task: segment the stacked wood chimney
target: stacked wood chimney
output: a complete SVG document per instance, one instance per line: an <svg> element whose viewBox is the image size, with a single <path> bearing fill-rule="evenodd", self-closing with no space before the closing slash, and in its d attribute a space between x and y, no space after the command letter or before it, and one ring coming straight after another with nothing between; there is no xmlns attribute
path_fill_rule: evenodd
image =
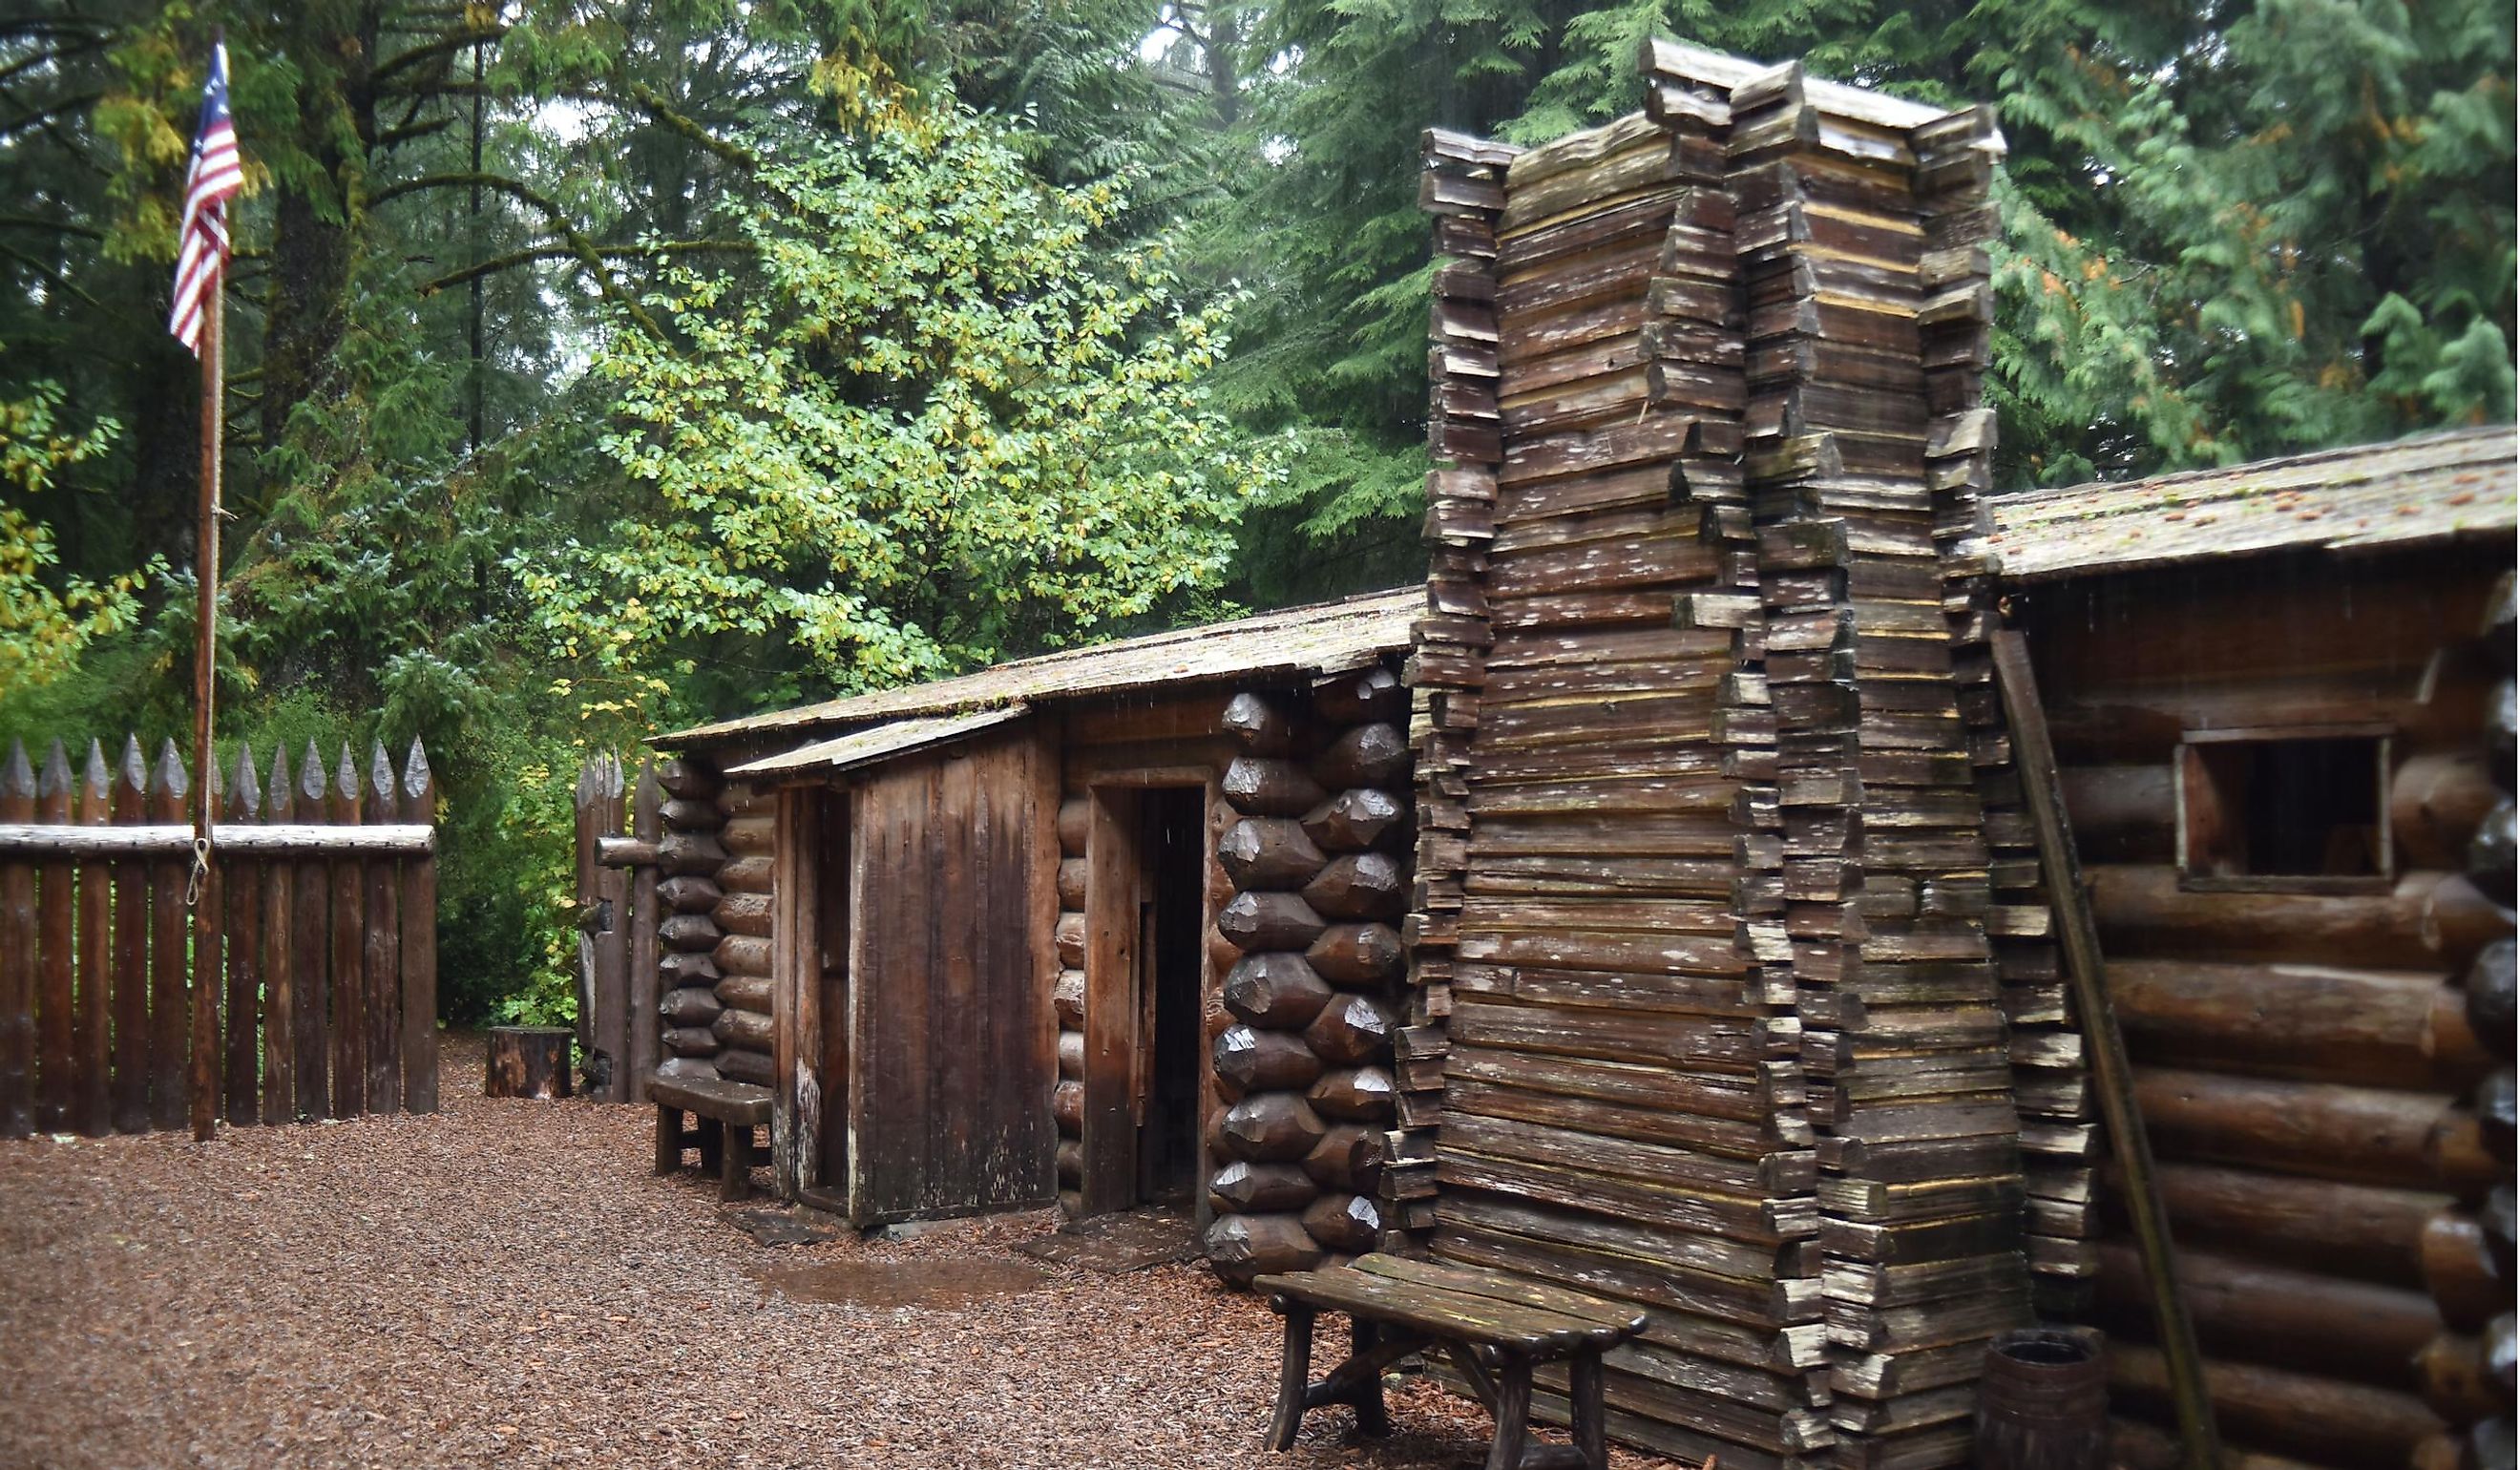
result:
<svg viewBox="0 0 2520 1470"><path fill-rule="evenodd" d="M1439 250L1473 251L1438 267L1437 352L1472 324L1458 283L1486 271L1501 387L1493 450L1438 387L1435 454L1465 468L1430 483L1429 544L1438 557L1469 552L1424 636L1444 646L1425 665L1474 700L1452 740L1421 693L1421 981L1408 1050L1444 1055L1436 1134L1403 1131L1400 1169L1434 1160L1433 1251L1632 1298L1654 1310L1654 1326L1608 1363L1614 1434L1648 1447L1743 1467L1933 1465L1964 1461L1984 1341L2028 1313L2012 1038L1999 973L1998 939L2038 939L2037 871L2008 867L2000 902L1980 796L2003 797L2003 734L1983 691L1984 569L1951 554L1973 526L1993 426L1976 389L1985 357L1987 185L1997 142L1983 112L1939 113L1724 59L1660 44L1646 49L1648 111L1514 156L1430 133L1425 205L1438 215ZM1447 800L1475 815L1463 842L1442 843ZM1491 512L1481 504L1480 453L1495 463Z"/></svg>
<svg viewBox="0 0 2520 1470"><path fill-rule="evenodd" d="M1415 753L1416 880L1404 934L1409 953L1405 1023L1395 1038L1397 1097L1382 1194L1392 1226L1419 1237L1432 1226L1438 1183L1434 1138L1443 1099L1455 948L1465 892L1469 828L1467 771L1492 635L1485 585L1487 546L1493 538L1498 466L1504 458L1498 332L1497 223L1505 203L1505 171L1519 150L1441 129L1430 129L1422 137L1421 207L1434 216L1437 268L1430 320L1428 447L1438 467L1425 478L1428 573L1425 615L1412 627L1410 740Z"/></svg>

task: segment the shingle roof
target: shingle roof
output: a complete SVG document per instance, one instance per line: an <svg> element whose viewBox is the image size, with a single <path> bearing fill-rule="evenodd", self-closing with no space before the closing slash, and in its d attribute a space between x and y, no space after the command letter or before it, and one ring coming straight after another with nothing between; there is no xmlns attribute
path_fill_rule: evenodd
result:
<svg viewBox="0 0 2520 1470"><path fill-rule="evenodd" d="M686 729L653 738L658 747L681 748L916 716L942 715L1050 697L1114 693L1152 687L1250 677L1330 674L1360 668L1409 646L1411 622L1425 608L1423 589L1415 586L1002 663L964 676Z"/></svg>
<svg viewBox="0 0 2520 1470"><path fill-rule="evenodd" d="M1969 545L2001 554L2005 580L2032 581L2284 550L2379 548L2514 533L2520 524L2513 427L2502 424L2123 482L2102 482L1989 499L1992 529ZM1424 607L1423 590L1415 586L1012 661L960 677L687 729L655 737L659 747L679 748L1002 707L1046 697L1082 696L1234 678L1328 674L1363 666L1410 646L1410 625Z"/></svg>
<svg viewBox="0 0 2520 1470"><path fill-rule="evenodd" d="M1018 719L1030 708L1019 700L1003 706L955 715L907 718L857 730L831 739L817 740L785 752L729 767L725 774L731 777L756 778L807 771L822 775L840 773L951 742Z"/></svg>
<svg viewBox="0 0 2520 1470"><path fill-rule="evenodd" d="M1993 529L1971 545L2000 554L2005 580L2032 581L2284 550L2382 548L2465 537L2511 536L2515 529L2515 434L2510 424L2447 432L2125 482L2103 482L1988 499Z"/></svg>

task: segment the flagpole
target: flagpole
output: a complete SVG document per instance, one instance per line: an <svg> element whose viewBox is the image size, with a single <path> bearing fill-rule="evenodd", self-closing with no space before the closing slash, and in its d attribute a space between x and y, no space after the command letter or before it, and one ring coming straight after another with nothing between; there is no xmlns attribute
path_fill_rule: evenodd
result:
<svg viewBox="0 0 2520 1470"><path fill-rule="evenodd" d="M195 764L194 965L191 1025L190 1122L196 1141L207 1141L213 1136L219 1087L218 1004L223 969L220 884L212 843L217 790L213 731L215 619L220 560L220 480L222 468L224 262L217 263L205 291L200 357L202 376L201 433L202 462L197 541L197 598Z"/></svg>

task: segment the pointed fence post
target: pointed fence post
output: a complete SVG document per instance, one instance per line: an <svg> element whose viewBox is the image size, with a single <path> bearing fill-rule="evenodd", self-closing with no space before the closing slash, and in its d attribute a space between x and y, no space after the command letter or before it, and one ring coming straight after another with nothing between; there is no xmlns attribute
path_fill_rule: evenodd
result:
<svg viewBox="0 0 2520 1470"><path fill-rule="evenodd" d="M329 868L322 859L309 856L292 865L290 947L294 968L295 1116L308 1119L338 1115L333 1110L330 1075L334 1051L331 1026L332 979L329 916L330 899ZM327 787L324 759L311 737L302 755L297 773L295 815L298 822L315 825L327 821Z"/></svg>
<svg viewBox="0 0 2520 1470"><path fill-rule="evenodd" d="M401 1046L398 862L390 856L373 856L364 863L365 913L363 944L367 1012L368 1111L379 1113L397 1112L401 1106ZM368 775L369 788L362 801L363 821L375 826L398 822L400 807L395 771L381 739L373 743Z"/></svg>
<svg viewBox="0 0 2520 1470"><path fill-rule="evenodd" d="M297 965L291 939L295 865L282 859L259 864L262 890L259 922L261 930L263 982L259 1117L266 1126L288 1123L296 1116L296 1054L295 1040ZM265 820L277 825L295 821L296 797L285 744L274 751L264 807Z"/></svg>
<svg viewBox="0 0 2520 1470"><path fill-rule="evenodd" d="M573 793L575 894L578 907L578 964L576 1045L582 1067L593 1066L600 1045L596 1019L598 1012L595 953L592 923L598 836L595 793L599 782L600 757L582 762ZM589 1095L601 1094L591 1076L585 1090Z"/></svg>
<svg viewBox="0 0 2520 1470"><path fill-rule="evenodd" d="M112 1049L113 1069L112 1114L116 1132L145 1133L151 1126L150 1089L152 1070L149 942L152 925L149 868L135 855L113 865ZM135 734L129 737L113 778L111 810L113 825L132 825L147 821L148 769Z"/></svg>
<svg viewBox="0 0 2520 1470"><path fill-rule="evenodd" d="M191 962L186 896L191 880L191 859L187 856L155 861L150 866L151 957L149 1075L151 1127L160 1130L187 1128L190 1122ZM165 740L150 780L149 821L158 824L190 825L190 779L171 738Z"/></svg>
<svg viewBox="0 0 2520 1470"><path fill-rule="evenodd" d="M225 993L222 1072L223 1116L230 1125L247 1126L260 1122L260 1011L265 973L262 965L263 871L268 865L256 858L236 859L217 856L225 913L221 930L227 960ZM226 824L255 824L261 821L261 790L249 744L241 744L234 776L228 780Z"/></svg>
<svg viewBox="0 0 2520 1470"><path fill-rule="evenodd" d="M630 1097L627 1001L627 887L623 871L601 864L598 854L602 838L620 834L623 821L624 772L617 756L598 755L582 769L578 789L577 848L581 934L580 1036L590 1097L618 1103Z"/></svg>
<svg viewBox="0 0 2520 1470"><path fill-rule="evenodd" d="M403 1103L407 1112L433 1112L438 1107L435 861L434 855L405 859L401 864L399 912L400 925ZM435 824L435 789L422 742L414 737L401 773L400 809L403 823Z"/></svg>
<svg viewBox="0 0 2520 1470"><path fill-rule="evenodd" d="M74 891L75 868L66 855L43 865L40 876L40 930L39 982L35 1017L39 1066L34 1124L47 1134L65 1129L71 1112L73 1094ZM72 772L63 741L53 740L39 779L36 820L45 824L66 825L71 822Z"/></svg>
<svg viewBox="0 0 2520 1470"><path fill-rule="evenodd" d="M96 1136L112 1132L112 963L113 897L112 869L100 860L89 860L78 866L77 995L73 1029L76 1086L72 1125L81 1135ZM100 739L92 738L80 786L79 821L86 825L105 825L111 822L112 785Z"/></svg>
<svg viewBox="0 0 2520 1470"><path fill-rule="evenodd" d="M356 857L338 858L331 864L333 1117L355 1117L367 1109L366 1001L364 986L364 907L363 865ZM343 744L329 800L332 824L354 825L360 823L359 777L347 743Z"/></svg>
<svg viewBox="0 0 2520 1470"><path fill-rule="evenodd" d="M32 1090L35 1042L33 1007L38 931L35 872L32 865L12 860L0 864L0 1137L22 1137L32 1133L34 1118ZM22 743L13 740L0 773L0 822L26 824L34 821L38 785Z"/></svg>

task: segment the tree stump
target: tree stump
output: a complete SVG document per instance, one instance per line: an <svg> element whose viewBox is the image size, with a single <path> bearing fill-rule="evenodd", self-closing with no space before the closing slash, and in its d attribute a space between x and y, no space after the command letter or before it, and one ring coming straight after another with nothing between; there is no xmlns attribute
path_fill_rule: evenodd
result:
<svg viewBox="0 0 2520 1470"><path fill-rule="evenodd" d="M548 1099L571 1094L570 1052L574 1033L563 1027L503 1026L489 1029L483 1096L490 1097L524 1097Z"/></svg>

